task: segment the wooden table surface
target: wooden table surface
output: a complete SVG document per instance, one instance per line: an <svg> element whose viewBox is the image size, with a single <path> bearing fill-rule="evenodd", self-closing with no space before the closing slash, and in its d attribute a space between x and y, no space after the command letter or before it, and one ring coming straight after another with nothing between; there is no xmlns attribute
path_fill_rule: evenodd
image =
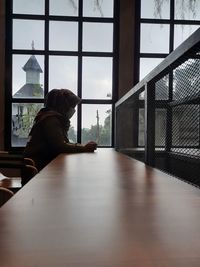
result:
<svg viewBox="0 0 200 267"><path fill-rule="evenodd" d="M200 190L192 186L159 171L146 166L142 163L116 152L112 149L98 149L95 153L60 155L44 169L0 209L0 267L132 267L136 266L147 267L200 267Z"/></svg>

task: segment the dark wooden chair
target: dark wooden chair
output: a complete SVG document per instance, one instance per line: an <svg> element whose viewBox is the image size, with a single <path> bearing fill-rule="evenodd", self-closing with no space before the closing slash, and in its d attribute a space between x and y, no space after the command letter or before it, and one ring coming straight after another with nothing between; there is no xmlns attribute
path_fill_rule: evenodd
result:
<svg viewBox="0 0 200 267"><path fill-rule="evenodd" d="M0 207L11 198L14 194L12 191L6 188L0 187Z"/></svg>
<svg viewBox="0 0 200 267"><path fill-rule="evenodd" d="M38 171L33 160L29 158L25 158L20 154L14 154L4 151L0 153L0 187L3 187L11 190L15 193L34 176L38 173ZM17 175L13 171L12 173L12 169L16 171Z"/></svg>

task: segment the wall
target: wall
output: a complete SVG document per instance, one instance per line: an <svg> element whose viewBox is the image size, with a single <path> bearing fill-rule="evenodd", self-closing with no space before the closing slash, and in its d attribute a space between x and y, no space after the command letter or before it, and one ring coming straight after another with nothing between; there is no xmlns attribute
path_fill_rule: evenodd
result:
<svg viewBox="0 0 200 267"><path fill-rule="evenodd" d="M134 54L135 48L134 44L135 36L135 1L137 0L120 0L120 23L119 28L120 26L119 41L119 89L118 94L119 98L120 98L133 87L134 83Z"/></svg>
<svg viewBox="0 0 200 267"><path fill-rule="evenodd" d="M4 96L4 76L5 58L5 0L0 0L0 149L1 151L4 147L4 110L5 104L4 106L5 101Z"/></svg>

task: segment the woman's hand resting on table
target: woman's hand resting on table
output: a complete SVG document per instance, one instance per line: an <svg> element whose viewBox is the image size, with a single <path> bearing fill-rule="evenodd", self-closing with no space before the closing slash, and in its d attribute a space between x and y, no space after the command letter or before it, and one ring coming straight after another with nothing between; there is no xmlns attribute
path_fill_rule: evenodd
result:
<svg viewBox="0 0 200 267"><path fill-rule="evenodd" d="M86 152L95 152L93 151L97 149L97 143L93 141L88 142L87 145L86 143L84 147Z"/></svg>

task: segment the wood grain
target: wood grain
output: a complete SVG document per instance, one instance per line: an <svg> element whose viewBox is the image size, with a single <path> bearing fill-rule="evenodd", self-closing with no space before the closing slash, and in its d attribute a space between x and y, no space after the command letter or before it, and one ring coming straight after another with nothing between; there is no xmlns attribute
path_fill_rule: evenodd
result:
<svg viewBox="0 0 200 267"><path fill-rule="evenodd" d="M88 153L65 155L59 156L37 175L0 209L0 267L74 267L78 266L85 267L131 267L135 266L148 267L192 267L200 266L200 190L194 187L159 171L146 166L142 163L116 152L112 149L99 149L94 153Z"/></svg>

